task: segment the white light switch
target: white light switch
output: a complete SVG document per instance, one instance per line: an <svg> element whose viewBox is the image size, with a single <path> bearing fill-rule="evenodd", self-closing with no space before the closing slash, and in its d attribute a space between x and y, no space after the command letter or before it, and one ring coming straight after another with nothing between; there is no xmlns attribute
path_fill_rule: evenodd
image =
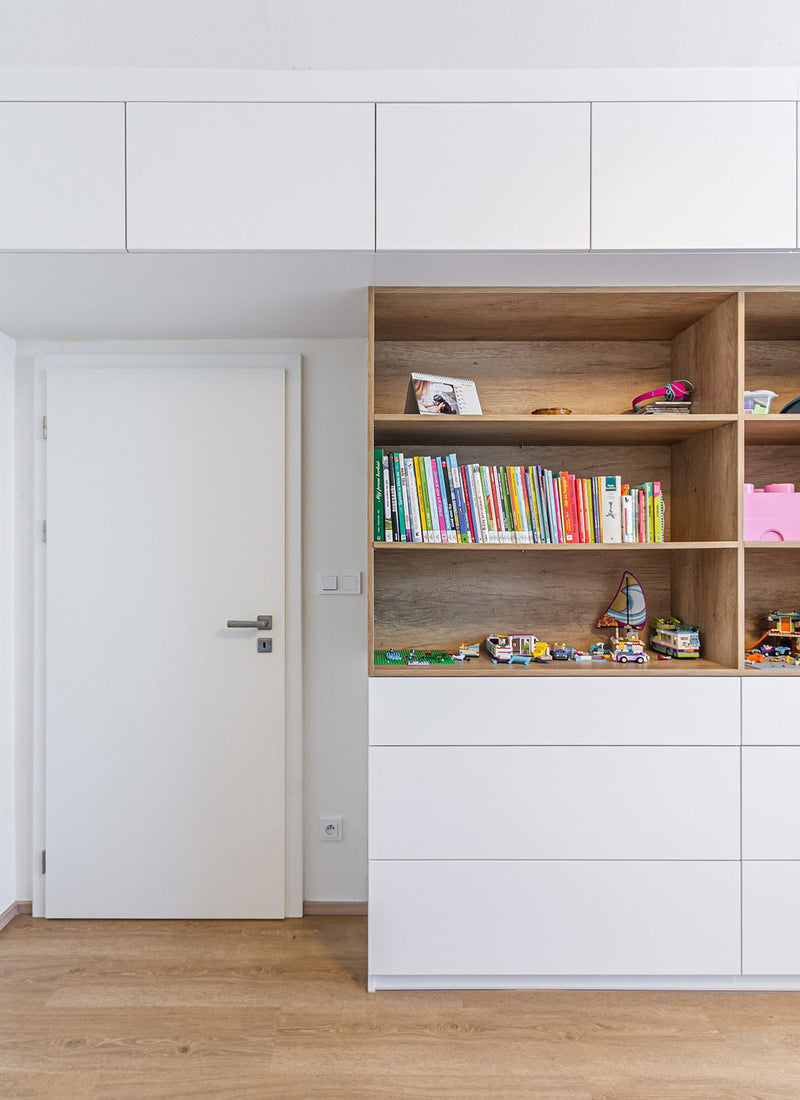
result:
<svg viewBox="0 0 800 1100"><path fill-rule="evenodd" d="M361 594L361 572L348 571L335 573L323 572L318 573L318 594L356 595Z"/></svg>

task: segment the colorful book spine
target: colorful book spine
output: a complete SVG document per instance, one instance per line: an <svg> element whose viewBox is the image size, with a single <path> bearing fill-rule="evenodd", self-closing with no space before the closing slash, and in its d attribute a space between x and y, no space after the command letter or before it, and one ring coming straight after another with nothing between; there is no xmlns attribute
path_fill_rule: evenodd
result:
<svg viewBox="0 0 800 1100"><path fill-rule="evenodd" d="M665 506L660 481L653 481L654 521L655 541L662 544L665 540Z"/></svg>
<svg viewBox="0 0 800 1100"><path fill-rule="evenodd" d="M447 461L452 484L458 521L459 541L465 543L470 542L470 531L468 522L460 471L455 453L447 455Z"/></svg>
<svg viewBox="0 0 800 1100"><path fill-rule="evenodd" d="M450 545L459 542L458 535L456 512L452 492L452 488L447 467L446 459L438 456L434 461L438 474L445 518L447 541Z"/></svg>
<svg viewBox="0 0 800 1100"><path fill-rule="evenodd" d="M401 541L412 541L411 527L408 496L405 473L405 462L403 453L397 453L393 455L398 497L398 507L401 536Z"/></svg>
<svg viewBox="0 0 800 1100"><path fill-rule="evenodd" d="M422 535L421 517L414 462L413 458L405 458L406 483L408 490L408 497L410 508L411 518L412 538L414 542L423 542Z"/></svg>
<svg viewBox="0 0 800 1100"><path fill-rule="evenodd" d="M617 475L607 475L602 477L601 492L602 520L602 543L622 543L621 506L621 477Z"/></svg>
<svg viewBox="0 0 800 1100"><path fill-rule="evenodd" d="M489 527L489 519L482 468L478 463L472 465L472 476L474 497L482 536L481 541L485 543L491 543L496 541L491 535Z"/></svg>
<svg viewBox="0 0 800 1100"><path fill-rule="evenodd" d="M376 448L374 452L373 474L374 484L373 513L373 539L377 542L384 542L385 535L383 489L382 449Z"/></svg>
<svg viewBox="0 0 800 1100"><path fill-rule="evenodd" d="M466 465L460 467L461 479L464 492L465 505L470 532L471 541L479 544L482 540L480 527L475 507L471 468Z"/></svg>
<svg viewBox="0 0 800 1100"><path fill-rule="evenodd" d="M391 497L392 481L389 474L389 458L387 454L382 455L382 468L384 487L384 523L385 541L390 542L394 541L394 534Z"/></svg>
<svg viewBox="0 0 800 1100"><path fill-rule="evenodd" d="M425 456L424 460L431 508L434 542L438 544L446 541L444 518L438 476L434 476L433 461L432 456Z"/></svg>

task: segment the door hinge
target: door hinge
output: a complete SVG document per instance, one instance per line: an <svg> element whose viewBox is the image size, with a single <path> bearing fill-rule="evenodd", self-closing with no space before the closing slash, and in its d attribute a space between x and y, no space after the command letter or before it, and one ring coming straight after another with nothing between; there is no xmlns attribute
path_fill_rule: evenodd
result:
<svg viewBox="0 0 800 1100"><path fill-rule="evenodd" d="M42 539L44 543L47 543L47 520L45 519L42 526Z"/></svg>
<svg viewBox="0 0 800 1100"><path fill-rule="evenodd" d="M44 875L46 874L46 850L42 850L41 855L41 874Z"/></svg>
<svg viewBox="0 0 800 1100"><path fill-rule="evenodd" d="M46 440L47 438L47 416L43 416L42 431L42 438Z"/></svg>

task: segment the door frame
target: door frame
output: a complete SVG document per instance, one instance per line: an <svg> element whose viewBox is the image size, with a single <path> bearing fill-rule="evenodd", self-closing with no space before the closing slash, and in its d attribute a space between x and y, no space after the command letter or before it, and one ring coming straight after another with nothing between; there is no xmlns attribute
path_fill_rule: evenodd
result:
<svg viewBox="0 0 800 1100"><path fill-rule="evenodd" d="M129 350L134 341L107 341L120 350L50 352L33 356L34 396L33 529L32 533L33 579L32 671L33 721L32 766L33 916L46 917L46 878L41 869L41 852L46 849L45 788L46 742L45 692L46 688L46 548L42 535L46 509L46 441L41 430L46 410L46 372L61 367L110 367L117 365L147 369L186 367L265 366L284 370L286 382L285 432L285 618L285 862L284 905L286 918L303 916L303 737L302 592L302 356L298 353L252 352L232 348L228 351L192 351L192 346L206 341L187 342L186 351L174 352L174 341L148 341L153 351ZM142 350L142 341L134 344Z"/></svg>

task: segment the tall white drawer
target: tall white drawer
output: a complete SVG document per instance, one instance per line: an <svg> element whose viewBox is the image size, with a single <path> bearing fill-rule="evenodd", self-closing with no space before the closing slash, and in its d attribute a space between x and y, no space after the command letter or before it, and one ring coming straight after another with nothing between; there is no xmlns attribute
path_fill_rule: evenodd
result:
<svg viewBox="0 0 800 1100"><path fill-rule="evenodd" d="M776 861L747 861L742 864L742 968L745 975L791 974L800 976L800 937L798 933L797 913L800 908L800 862Z"/></svg>
<svg viewBox="0 0 800 1100"><path fill-rule="evenodd" d="M376 745L486 745L490 744L617 745L738 745L740 741L740 682L739 678L693 677L661 680L583 675L569 678L501 680L466 676L462 677L370 678L370 743Z"/></svg>
<svg viewBox="0 0 800 1100"><path fill-rule="evenodd" d="M370 975L643 975L738 974L740 966L739 900L739 864L714 862L433 862L375 862L370 865Z"/></svg>
<svg viewBox="0 0 800 1100"><path fill-rule="evenodd" d="M505 747L457 747L371 748L370 753L370 858L380 859L738 859L740 854L739 813L739 750L735 748L595 747Z"/></svg>
<svg viewBox="0 0 800 1100"><path fill-rule="evenodd" d="M768 860L787 860L800 859L800 747L746 747L742 748L742 854L745 859Z"/></svg>
<svg viewBox="0 0 800 1100"><path fill-rule="evenodd" d="M742 728L742 744L747 745L800 745L800 678L789 674L782 676L776 673L763 678L743 677L741 684Z"/></svg>

